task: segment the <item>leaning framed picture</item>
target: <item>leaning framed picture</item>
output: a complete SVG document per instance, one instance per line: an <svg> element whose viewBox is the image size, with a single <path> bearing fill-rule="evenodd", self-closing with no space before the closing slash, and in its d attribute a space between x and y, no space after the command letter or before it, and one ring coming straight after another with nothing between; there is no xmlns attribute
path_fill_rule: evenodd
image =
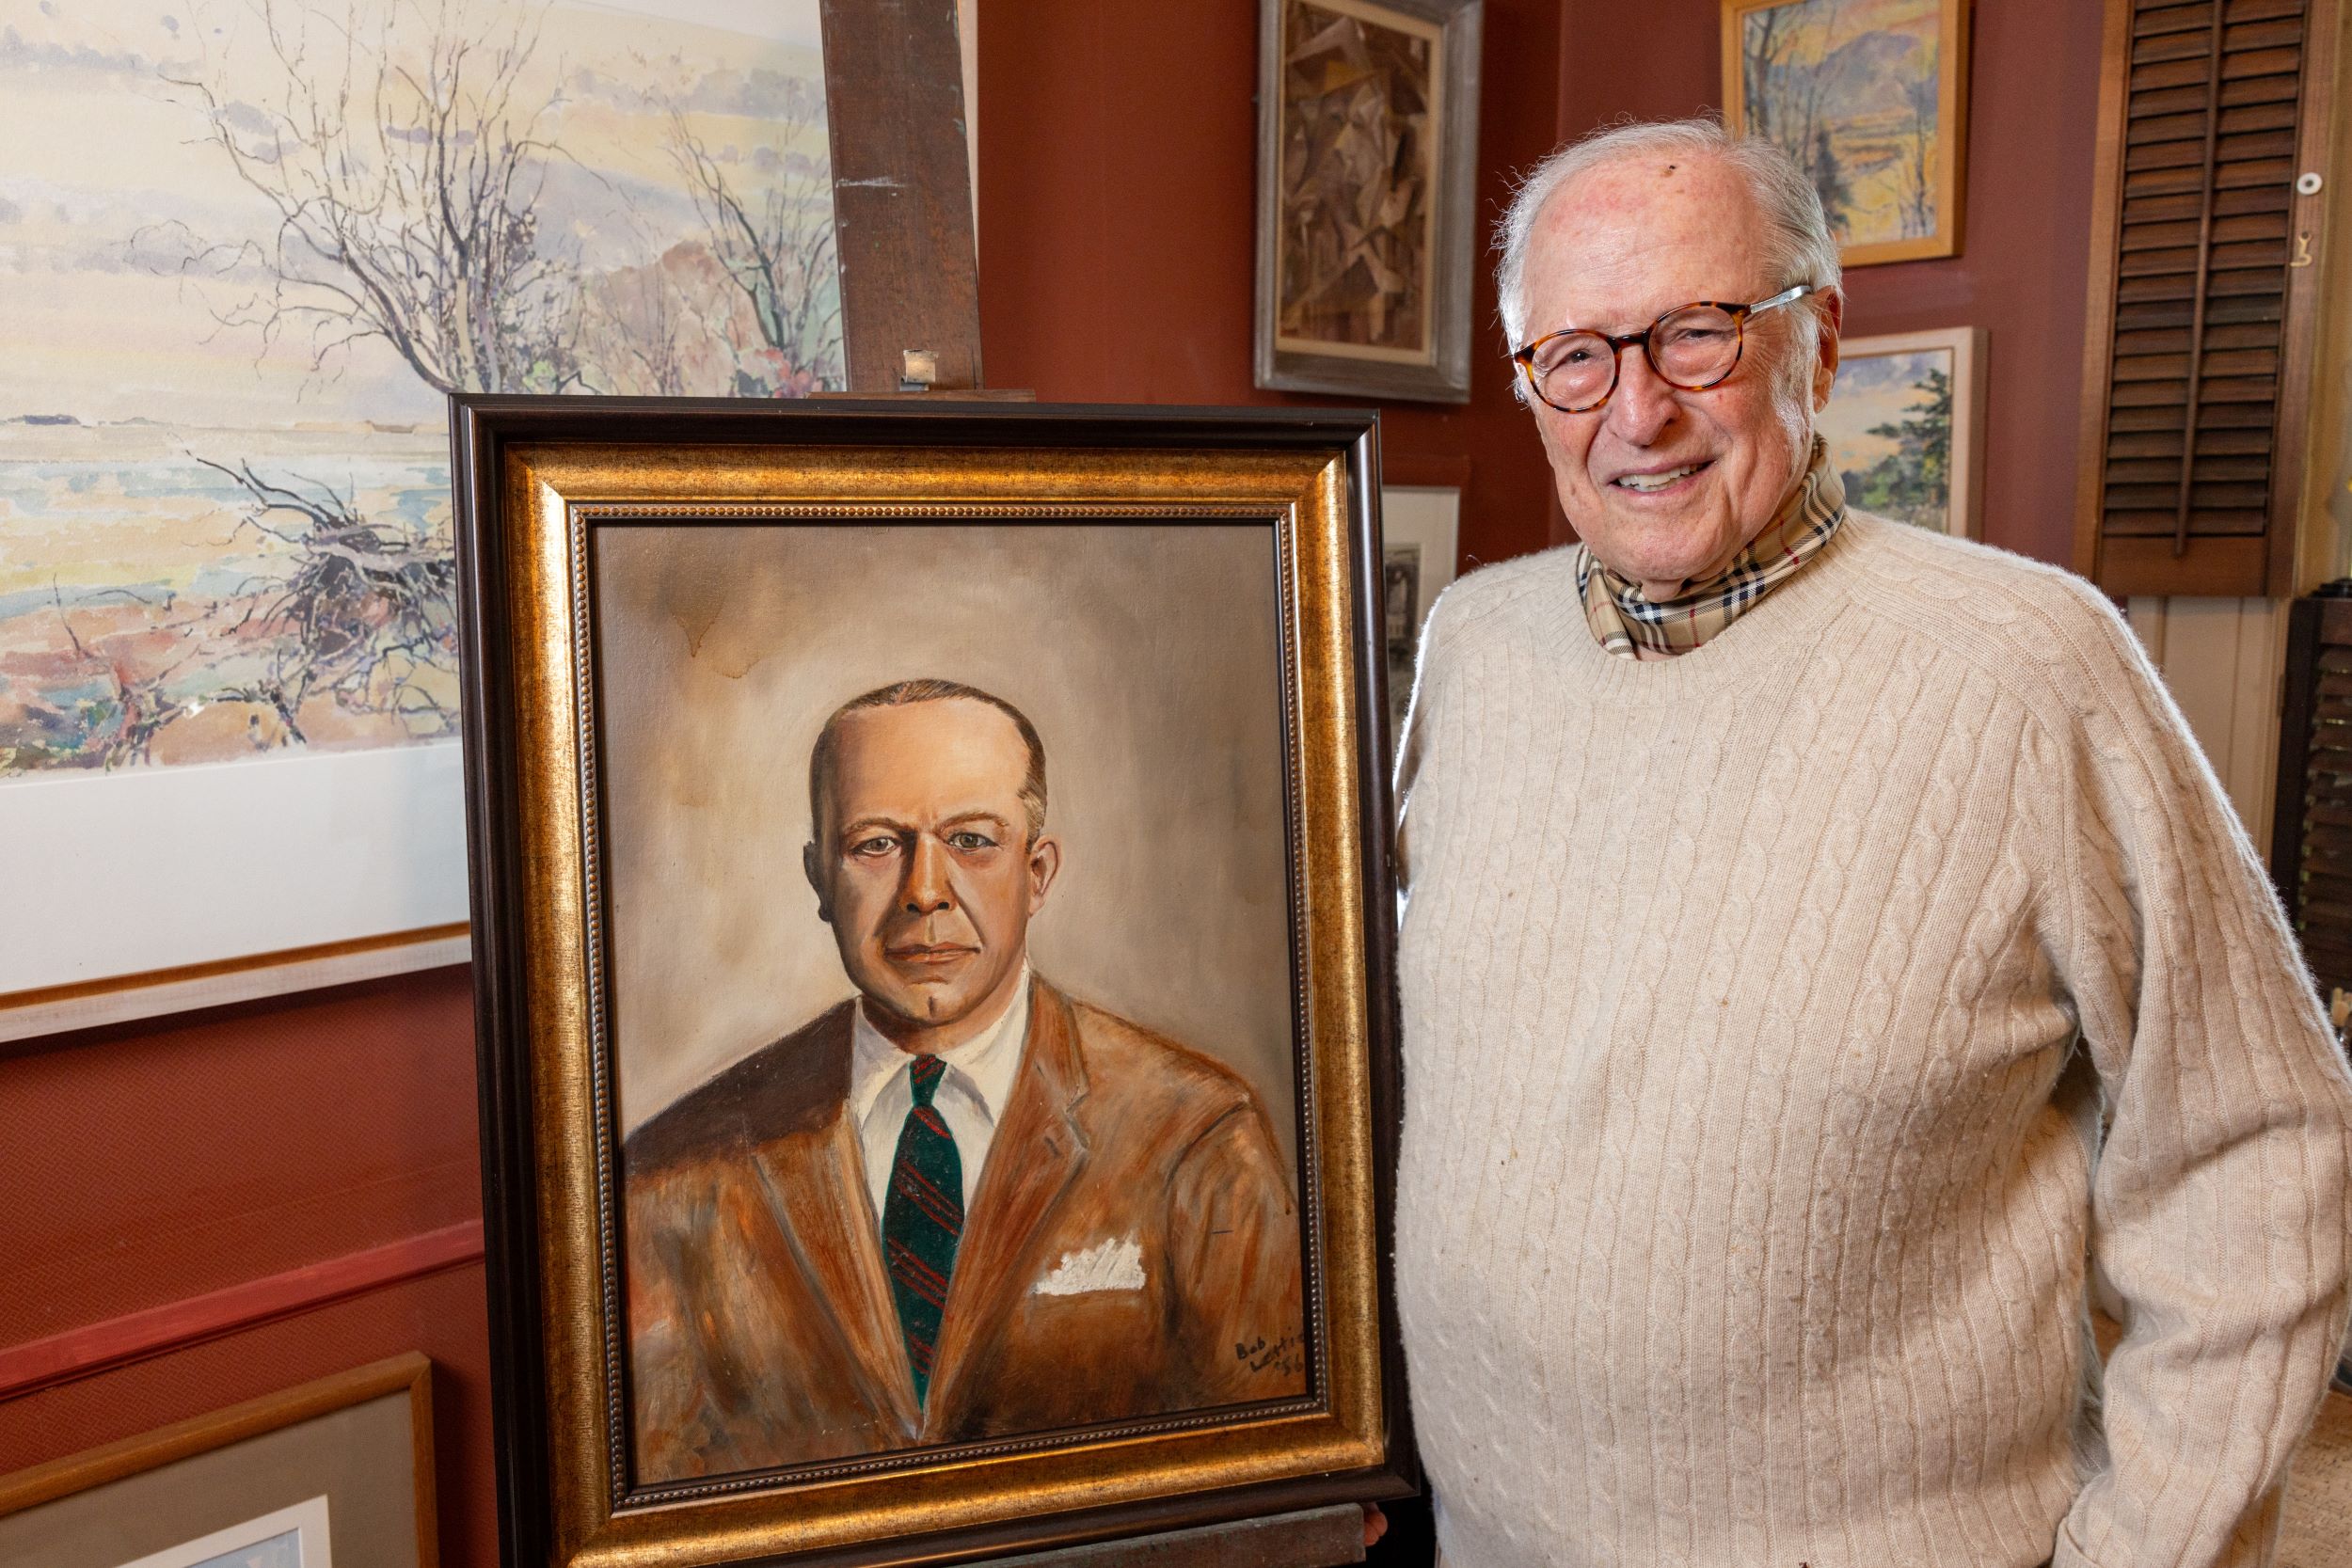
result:
<svg viewBox="0 0 2352 1568"><path fill-rule="evenodd" d="M1456 403L1468 400L1482 0L1261 0L1255 374L1259 387Z"/></svg>
<svg viewBox="0 0 2352 1568"><path fill-rule="evenodd" d="M431 1362L408 1354L288 1389L146 1434L0 1478L0 1561L49 1568L436 1568L438 1559L432 1441Z"/></svg>
<svg viewBox="0 0 2352 1568"><path fill-rule="evenodd" d="M1903 334L1845 338L1839 343L1839 366L1829 402L1814 421L1844 484L1850 506L1936 531L1979 538L1986 395L1985 329L1965 326Z"/></svg>
<svg viewBox="0 0 2352 1568"><path fill-rule="evenodd" d="M1721 0L1725 119L1731 131L1762 136L1783 146L1805 171L1820 197L1845 266L1957 255L1961 249L1966 144L1971 0Z"/></svg>
<svg viewBox="0 0 2352 1568"><path fill-rule="evenodd" d="M1402 736L1416 681L1421 634L1437 598L1454 578L1458 546L1461 488L1454 486L1389 484L1382 487L1385 627L1391 744Z"/></svg>
<svg viewBox="0 0 2352 1568"><path fill-rule="evenodd" d="M502 1501L509 1560L554 1564L951 1561L1402 1494L1414 1480L1383 1263L1396 1113L1382 717L1385 637L1371 416L1339 413L466 398L453 403L468 644L469 779Z"/></svg>

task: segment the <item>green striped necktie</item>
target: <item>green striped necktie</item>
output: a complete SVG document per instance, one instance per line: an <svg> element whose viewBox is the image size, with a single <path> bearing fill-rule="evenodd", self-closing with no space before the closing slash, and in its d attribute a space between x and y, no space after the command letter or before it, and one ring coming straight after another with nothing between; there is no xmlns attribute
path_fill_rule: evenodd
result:
<svg viewBox="0 0 2352 1568"><path fill-rule="evenodd" d="M907 1349L918 1406L927 1399L946 1299L963 1225L961 1160L953 1136L932 1101L946 1067L936 1055L916 1055L909 1070L914 1101L899 1134L883 1214L883 1236L893 1293Z"/></svg>

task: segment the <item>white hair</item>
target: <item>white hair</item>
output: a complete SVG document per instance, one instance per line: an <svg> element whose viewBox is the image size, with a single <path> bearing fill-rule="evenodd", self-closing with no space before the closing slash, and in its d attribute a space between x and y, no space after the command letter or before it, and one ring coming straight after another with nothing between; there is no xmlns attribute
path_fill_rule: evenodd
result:
<svg viewBox="0 0 2352 1568"><path fill-rule="evenodd" d="M1764 247L1775 289L1804 282L1822 291L1839 285L1842 277L1836 245L1817 191L1803 168L1778 145L1756 136L1735 136L1714 119L1697 118L1670 121L1629 121L1603 128L1554 150L1522 179L1495 233L1500 309L1512 347L1524 343L1529 333L1525 274L1528 247L1537 218L1550 198L1575 178L1605 164L1639 157L1717 160L1746 181L1765 223ZM1815 308L1795 310L1808 359L1819 345L1820 316ZM1814 308L1819 296L1810 295L1801 305ZM1513 383L1524 399L1523 383ZM1565 324L1547 323L1545 330Z"/></svg>

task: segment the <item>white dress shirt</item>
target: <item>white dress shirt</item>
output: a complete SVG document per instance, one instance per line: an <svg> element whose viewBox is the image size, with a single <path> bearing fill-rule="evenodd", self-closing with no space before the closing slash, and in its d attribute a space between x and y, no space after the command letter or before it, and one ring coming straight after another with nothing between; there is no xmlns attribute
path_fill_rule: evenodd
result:
<svg viewBox="0 0 2352 1568"><path fill-rule="evenodd" d="M1025 965L1009 1006L995 1022L966 1043L939 1053L946 1068L931 1101L954 1137L961 1169L962 1200L968 1214L994 1132L1018 1078L1029 1011L1029 977ZM914 1058L870 1024L862 1001L853 1013L850 1107L858 1118L865 1172L875 1222L881 1224L899 1137L913 1103L911 1069Z"/></svg>

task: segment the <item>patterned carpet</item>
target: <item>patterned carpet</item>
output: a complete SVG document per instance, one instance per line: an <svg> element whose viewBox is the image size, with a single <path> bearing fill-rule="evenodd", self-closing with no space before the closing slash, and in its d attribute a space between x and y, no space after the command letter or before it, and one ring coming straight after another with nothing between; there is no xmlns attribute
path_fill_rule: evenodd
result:
<svg viewBox="0 0 2352 1568"><path fill-rule="evenodd" d="M2286 1495L2278 1568L2352 1568L2352 1396L2333 1391L2327 1398L2311 1436L2296 1460Z"/></svg>

